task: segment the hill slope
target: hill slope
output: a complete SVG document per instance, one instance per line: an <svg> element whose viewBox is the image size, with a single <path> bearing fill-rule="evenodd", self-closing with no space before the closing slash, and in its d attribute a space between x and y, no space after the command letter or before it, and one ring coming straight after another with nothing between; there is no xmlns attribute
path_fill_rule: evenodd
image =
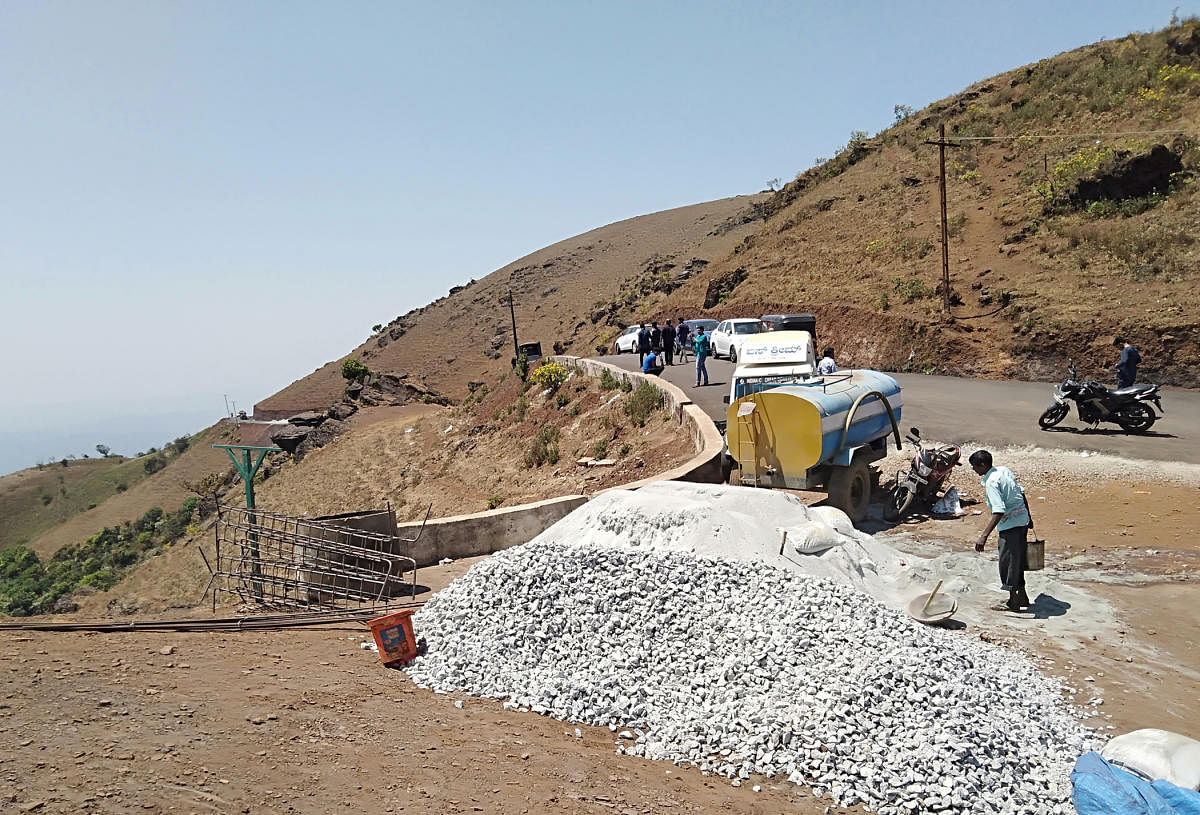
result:
<svg viewBox="0 0 1200 815"><path fill-rule="evenodd" d="M347 356L359 356L373 371L404 372L424 379L432 389L457 399L466 395L469 381L491 382L508 368L513 354L509 310L503 299L510 288L514 296L520 341L540 341L548 354L556 342L573 353L587 354L612 341L617 326L588 318L595 305L627 296L632 304L642 298L636 283L666 274L662 268L671 263L670 276L679 275L693 258L701 260L694 269L725 255L753 228L741 219L765 195L736 197L642 216L601 227L534 252L422 308L398 318ZM307 409L326 407L341 396L345 383L341 376L341 360L331 362L255 406L255 417L279 417ZM622 284L633 284L623 296Z"/></svg>
<svg viewBox="0 0 1200 815"><path fill-rule="evenodd" d="M511 351L506 310L498 300L512 285L522 340L539 339L548 353L554 340L571 353L591 353L628 321L664 316L753 316L775 310L815 311L821 334L849 364L982 376L1058 379L1071 355L1087 374L1109 378L1114 334L1124 333L1143 348L1143 377L1173 384L1200 386L1200 293L1194 237L1200 226L1192 179L1200 158L1194 139L1200 119L1200 27L1194 20L1171 29L1098 43L993 77L905 117L875 138L857 132L838 155L803 173L772 196L737 198L629 219L547 247L398 320L356 350L374 370L407 372L452 397L462 397L470 380L486 380L507 366ZM327 405L341 394L339 359L258 404L258 410L280 413ZM956 147L947 150L952 319L942 313L940 225L936 137L940 124ZM1119 190L1121 162L1147 155L1155 144L1165 144L1180 166L1165 185ZM676 278L693 256L711 263L690 265L686 279Z"/></svg>
<svg viewBox="0 0 1200 815"><path fill-rule="evenodd" d="M1200 23L1193 20L1172 30L1091 45L987 80L908 117L872 139L856 133L839 156L798 176L766 204L767 219L740 246L656 305L669 312L702 302L709 287L724 279L725 298L713 314L759 314L775 305L818 313L820 332L853 364L1012 378L1058 378L1073 356L1088 373L1111 380L1112 336L1123 333L1143 349L1143 378L1188 386L1200 385L1200 270L1194 237L1200 224L1193 174L1200 162L1196 138L1200 115ZM955 146L947 149L949 253L954 320L942 313L937 146L939 124Z"/></svg>

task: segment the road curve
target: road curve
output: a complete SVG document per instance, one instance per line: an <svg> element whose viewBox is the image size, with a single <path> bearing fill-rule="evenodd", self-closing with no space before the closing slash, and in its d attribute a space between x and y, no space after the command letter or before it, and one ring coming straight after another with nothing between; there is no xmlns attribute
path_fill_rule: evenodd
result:
<svg viewBox="0 0 1200 815"><path fill-rule="evenodd" d="M892 374L903 388L903 429L917 425L927 437L972 446L970 442L994 446L1034 446L1056 449L1102 452L1138 459L1200 463L1200 391L1168 387L1161 392L1165 414L1147 434L1128 435L1114 425L1103 425L1097 430L1085 430L1075 411L1058 427L1046 432L1037 427L1037 418L1051 401L1055 383L985 380L913 374ZM734 366L725 360L707 360L710 386L695 388L695 367L693 361L668 368L662 376L691 395L696 404L715 418L725 418L724 396L728 393L730 379ZM630 370L638 370L637 354L600 357L602 361Z"/></svg>

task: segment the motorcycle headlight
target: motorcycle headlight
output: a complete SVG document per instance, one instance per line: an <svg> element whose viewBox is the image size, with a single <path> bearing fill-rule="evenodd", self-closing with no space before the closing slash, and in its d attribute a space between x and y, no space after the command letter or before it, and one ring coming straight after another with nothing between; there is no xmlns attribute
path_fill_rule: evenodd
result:
<svg viewBox="0 0 1200 815"><path fill-rule="evenodd" d="M927 477L931 472L931 467L923 462L918 462L917 467L918 474L923 477Z"/></svg>

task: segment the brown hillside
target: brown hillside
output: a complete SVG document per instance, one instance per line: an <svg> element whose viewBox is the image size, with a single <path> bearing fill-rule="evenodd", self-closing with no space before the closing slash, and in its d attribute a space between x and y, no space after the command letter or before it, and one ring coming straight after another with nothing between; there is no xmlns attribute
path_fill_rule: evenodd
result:
<svg viewBox="0 0 1200 815"><path fill-rule="evenodd" d="M723 293L711 316L756 315L772 309L816 312L819 331L853 364L1008 378L1057 378L1071 355L1085 372L1111 380L1112 336L1123 333L1142 349L1144 378L1188 386L1200 385L1200 278L1194 237L1200 224L1194 171L1200 162L1195 136L1200 119L1200 24L1194 21L1172 30L1092 45L987 80L908 117L873 139L858 133L837 157L798 176L766 204L767 219L732 252L653 306L662 314L705 303L706 294ZM1123 158L1147 155L1156 144L1164 144L1182 165L1167 187L1135 194L1112 183ZM949 252L954 320L942 313L940 228L937 148L927 144L945 124L947 139L963 146L947 149ZM1100 200L1087 200L1104 186Z"/></svg>
<svg viewBox="0 0 1200 815"><path fill-rule="evenodd" d="M80 513L33 539L26 545L42 558L48 557L65 545L81 543L107 526L115 526L139 518L149 509L156 506L168 511L176 510L184 500L193 494L183 486L184 482L196 481L208 473L225 471L231 467L231 463L223 450L212 450L213 443L236 443L228 420L223 420L193 437L187 450L171 460L165 468L105 500L93 509Z"/></svg>
<svg viewBox="0 0 1200 815"><path fill-rule="evenodd" d="M753 228L751 223L737 223L752 206L767 196L742 196L645 215L605 226L541 249L396 320L346 356L359 356L373 371L404 372L425 380L432 389L457 399L466 395L469 381L491 382L508 369L513 354L509 310L500 300L512 288L520 341L541 341L544 352L550 354L556 341L572 353L588 354L611 341L617 330L614 324L588 319L595 305L619 298L624 283L641 281L663 266L672 263L671 276L679 275L693 258L711 262L726 255ZM341 359L327 364L255 406L256 416L269 416L328 406L342 395L345 383L341 376ZM630 303L641 295L630 289Z"/></svg>

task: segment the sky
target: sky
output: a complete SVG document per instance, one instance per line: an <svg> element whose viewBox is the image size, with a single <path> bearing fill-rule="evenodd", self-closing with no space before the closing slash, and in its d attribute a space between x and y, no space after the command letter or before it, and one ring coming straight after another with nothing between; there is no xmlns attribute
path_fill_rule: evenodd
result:
<svg viewBox="0 0 1200 815"><path fill-rule="evenodd" d="M1200 0L1055 2L602 2L221 2L8 0L0 5L0 438L0 473L93 450L100 442L127 456L207 426L226 414L226 398L245 409L366 340L372 328L551 243L623 218L759 190L837 152L854 130L876 132L891 125L896 104L919 108L994 74L1096 41L1165 27L1176 7L1181 17L1200 11Z"/></svg>

